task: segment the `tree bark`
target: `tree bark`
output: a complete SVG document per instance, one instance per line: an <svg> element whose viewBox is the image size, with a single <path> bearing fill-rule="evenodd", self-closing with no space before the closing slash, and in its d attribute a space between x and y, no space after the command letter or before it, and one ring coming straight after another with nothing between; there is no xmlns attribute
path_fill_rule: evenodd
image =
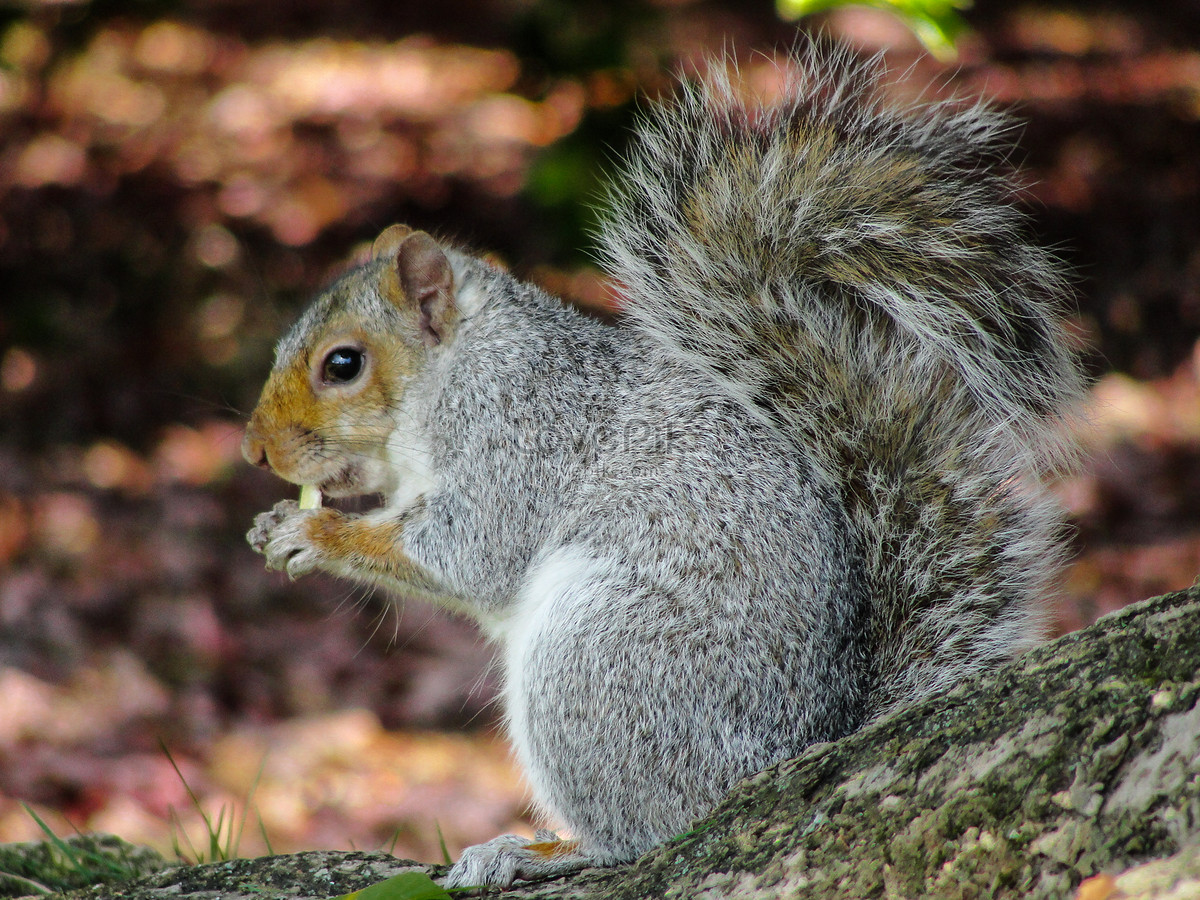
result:
<svg viewBox="0 0 1200 900"><path fill-rule="evenodd" d="M1111 877L1141 862L1173 856L1194 873L1200 837L1200 593L1196 587L1135 605L1037 649L1019 660L892 716L840 741L819 745L740 784L720 807L690 831L625 868L587 871L578 876L489 894L509 898L694 898L698 897L941 898L1068 898L1085 878L1092 898L1127 896ZM145 891L94 888L91 896L200 897L171 886L175 873L162 873L140 882ZM356 853L355 859L372 859L371 878L381 878L412 864ZM220 893L227 898L258 896L243 872ZM298 854L297 887L313 864ZM325 897L356 887L334 890L289 895Z"/></svg>

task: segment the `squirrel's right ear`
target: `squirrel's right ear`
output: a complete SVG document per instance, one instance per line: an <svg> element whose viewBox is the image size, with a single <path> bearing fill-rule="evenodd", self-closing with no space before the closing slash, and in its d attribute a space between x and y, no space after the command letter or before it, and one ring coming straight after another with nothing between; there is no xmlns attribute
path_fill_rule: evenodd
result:
<svg viewBox="0 0 1200 900"><path fill-rule="evenodd" d="M401 225L392 225L377 238L372 248L375 259L388 254L394 257L383 284L385 296L402 309L412 309L416 311L421 340L429 347L437 346L451 339L458 314L454 299L453 274L448 258L436 240L423 231L413 231Z"/></svg>

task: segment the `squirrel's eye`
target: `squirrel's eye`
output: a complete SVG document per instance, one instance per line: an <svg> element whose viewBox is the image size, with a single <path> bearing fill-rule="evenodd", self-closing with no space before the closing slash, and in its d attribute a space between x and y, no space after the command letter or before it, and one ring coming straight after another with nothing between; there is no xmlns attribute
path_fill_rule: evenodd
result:
<svg viewBox="0 0 1200 900"><path fill-rule="evenodd" d="M323 363L322 372L322 380L328 384L343 384L353 381L362 371L364 359L362 351L352 347L339 347L329 352Z"/></svg>

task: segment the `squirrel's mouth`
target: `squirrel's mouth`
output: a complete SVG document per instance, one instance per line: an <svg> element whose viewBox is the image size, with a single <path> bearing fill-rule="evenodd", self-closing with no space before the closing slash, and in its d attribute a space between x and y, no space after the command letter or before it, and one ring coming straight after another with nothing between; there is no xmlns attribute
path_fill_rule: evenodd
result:
<svg viewBox="0 0 1200 900"><path fill-rule="evenodd" d="M357 484L354 478L348 473L343 472L314 484L324 497L337 498L353 497L366 493Z"/></svg>
<svg viewBox="0 0 1200 900"><path fill-rule="evenodd" d="M345 498L356 497L377 492L377 489L368 483L367 473L358 465L350 461L342 469L314 483L324 497L337 498Z"/></svg>
<svg viewBox="0 0 1200 900"><path fill-rule="evenodd" d="M331 453L320 459L313 458L308 460L308 465L299 467L285 476L286 480L302 485L309 485L318 490L324 498L336 499L354 498L387 493L389 489L388 470L374 457L346 452L339 455Z"/></svg>

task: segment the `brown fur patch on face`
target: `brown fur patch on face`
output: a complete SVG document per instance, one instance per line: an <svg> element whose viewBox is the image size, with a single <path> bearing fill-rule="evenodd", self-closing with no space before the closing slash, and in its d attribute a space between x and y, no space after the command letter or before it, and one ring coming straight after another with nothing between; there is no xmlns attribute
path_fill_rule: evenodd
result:
<svg viewBox="0 0 1200 900"><path fill-rule="evenodd" d="M320 298L301 322L301 336L286 339L248 426L245 456L256 463L264 452L272 471L291 482L336 487L335 495L373 492L383 488L381 470L405 384L424 366L425 350L418 342L404 339L403 325L377 295L380 267L368 266L343 279ZM333 350L348 346L364 353L362 375L346 384L325 381L324 362Z"/></svg>

